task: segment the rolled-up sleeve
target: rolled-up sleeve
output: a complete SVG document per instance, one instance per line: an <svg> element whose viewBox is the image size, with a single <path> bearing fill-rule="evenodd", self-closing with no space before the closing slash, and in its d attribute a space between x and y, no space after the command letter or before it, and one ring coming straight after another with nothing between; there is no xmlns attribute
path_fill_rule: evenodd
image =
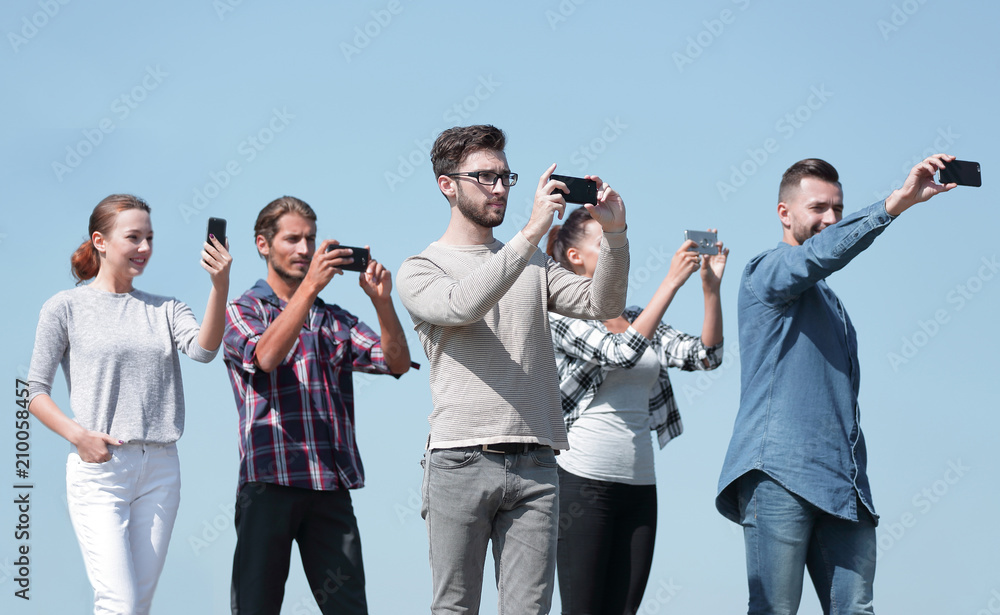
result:
<svg viewBox="0 0 1000 615"><path fill-rule="evenodd" d="M554 345L557 351L589 363L618 368L630 368L635 366L648 345L648 340L630 326L622 333L612 333L592 321L570 318L550 313L550 323Z"/></svg>
<svg viewBox="0 0 1000 615"><path fill-rule="evenodd" d="M247 305L233 301L227 305L226 316L226 323L223 341L224 359L227 363L241 367L244 372L252 374L256 372L255 355L256 346L267 325L262 318L259 310L259 306Z"/></svg>
<svg viewBox="0 0 1000 615"><path fill-rule="evenodd" d="M390 374L391 372L382 352L380 336L358 319L351 328L351 339L353 354L352 370L356 371L381 374Z"/></svg>
<svg viewBox="0 0 1000 615"><path fill-rule="evenodd" d="M706 370L713 370L721 365L723 354L723 341L713 346L706 346L699 337L683 333L664 323L657 326L658 352L661 364L687 371Z"/></svg>

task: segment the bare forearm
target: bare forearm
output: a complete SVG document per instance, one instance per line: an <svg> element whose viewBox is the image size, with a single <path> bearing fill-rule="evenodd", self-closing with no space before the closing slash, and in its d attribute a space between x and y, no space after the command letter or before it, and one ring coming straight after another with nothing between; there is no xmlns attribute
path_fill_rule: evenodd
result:
<svg viewBox="0 0 1000 615"><path fill-rule="evenodd" d="M646 338L651 340L655 336L656 330L680 286L668 276L663 280L647 306L632 324L633 328Z"/></svg>
<svg viewBox="0 0 1000 615"><path fill-rule="evenodd" d="M255 361L258 367L265 372L270 372L278 366L292 348L301 331L304 322L319 291L312 292L312 287L307 287L307 283L303 282L279 316L270 324L262 335L255 350Z"/></svg>
<svg viewBox="0 0 1000 615"><path fill-rule="evenodd" d="M410 364L410 355L407 342L403 328L396 312L391 298L374 303L381 333L381 347L388 366L393 374L402 374L409 370Z"/></svg>
<svg viewBox="0 0 1000 615"><path fill-rule="evenodd" d="M705 314L701 338L704 345L709 347L715 346L723 341L723 322L720 293L718 289L712 289L704 288Z"/></svg>
<svg viewBox="0 0 1000 615"><path fill-rule="evenodd" d="M42 394L35 397L32 401L29 408L30 412L47 427L73 444L77 444L81 436L87 433L85 429L67 416L48 395Z"/></svg>

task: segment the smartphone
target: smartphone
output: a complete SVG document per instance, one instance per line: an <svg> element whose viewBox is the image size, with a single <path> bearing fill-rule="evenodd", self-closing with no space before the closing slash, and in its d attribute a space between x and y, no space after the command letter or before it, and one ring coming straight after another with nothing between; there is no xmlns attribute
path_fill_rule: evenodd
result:
<svg viewBox="0 0 1000 615"><path fill-rule="evenodd" d="M552 174L551 179L565 183L570 193L566 193L560 190L565 196L566 203L586 204L597 204L597 182L593 180L588 180L581 178Z"/></svg>
<svg viewBox="0 0 1000 615"><path fill-rule="evenodd" d="M939 179L941 184L954 183L964 186L982 187L980 164L977 162L955 160L944 164L945 168L939 171Z"/></svg>
<svg viewBox="0 0 1000 615"><path fill-rule="evenodd" d="M206 238L206 242L212 245L210 238L211 234L215 236L224 247L226 243L227 220L220 218L210 217L208 220Z"/></svg>
<svg viewBox="0 0 1000 615"><path fill-rule="evenodd" d="M684 235L685 239L694 241L697 245L691 249L701 254L712 255L718 254L717 239L717 233L713 232L690 230L686 230Z"/></svg>
<svg viewBox="0 0 1000 615"><path fill-rule="evenodd" d="M326 251L328 252L335 249L348 249L352 250L353 262L340 266L340 269L347 271L353 271L362 272L367 269L370 257L370 251L366 248L341 245L330 245Z"/></svg>

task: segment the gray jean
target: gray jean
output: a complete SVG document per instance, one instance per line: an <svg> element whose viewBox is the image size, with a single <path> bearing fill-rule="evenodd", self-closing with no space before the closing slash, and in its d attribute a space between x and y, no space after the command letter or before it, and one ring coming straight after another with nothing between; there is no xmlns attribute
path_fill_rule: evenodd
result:
<svg viewBox="0 0 1000 615"><path fill-rule="evenodd" d="M498 596L498 615L546 614L550 611L554 580L558 524L558 476L554 452L547 447L520 454L487 453L476 447L431 450L425 454L421 513L427 525L433 589L431 612L435 614L479 614L487 542L492 540Z"/></svg>

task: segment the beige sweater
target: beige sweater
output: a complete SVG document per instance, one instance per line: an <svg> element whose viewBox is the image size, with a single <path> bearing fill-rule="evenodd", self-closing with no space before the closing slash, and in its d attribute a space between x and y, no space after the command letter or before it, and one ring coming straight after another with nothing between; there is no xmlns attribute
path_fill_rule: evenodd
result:
<svg viewBox="0 0 1000 615"><path fill-rule="evenodd" d="M402 302L409 312L430 364L430 383L433 406L430 421L429 449L508 442L539 443L558 449L569 448L561 410L556 367L547 311L577 318L606 319L618 316L624 310L629 260L627 239L624 232L604 235L595 276L592 280L565 270L518 233L506 246L500 240L486 245L456 246L433 243L420 254L406 259L398 272L397 286Z"/></svg>

